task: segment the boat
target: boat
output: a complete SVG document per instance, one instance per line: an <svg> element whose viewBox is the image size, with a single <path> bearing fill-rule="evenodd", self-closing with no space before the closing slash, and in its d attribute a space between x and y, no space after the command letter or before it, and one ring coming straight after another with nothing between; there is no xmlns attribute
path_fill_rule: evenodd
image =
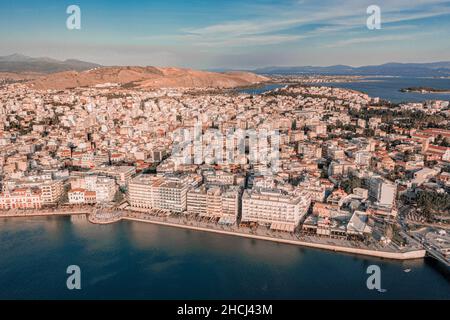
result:
<svg viewBox="0 0 450 320"><path fill-rule="evenodd" d="M405 271L403 272L408 273L412 270L408 268L408 269L403 270Z"/></svg>

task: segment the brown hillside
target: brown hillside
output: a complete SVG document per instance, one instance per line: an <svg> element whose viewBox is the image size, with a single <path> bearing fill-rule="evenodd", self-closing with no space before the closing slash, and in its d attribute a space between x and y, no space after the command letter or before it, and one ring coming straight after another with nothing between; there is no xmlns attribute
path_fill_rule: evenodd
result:
<svg viewBox="0 0 450 320"><path fill-rule="evenodd" d="M192 70L193 69L171 68L143 67L104 67L81 72L73 71L54 73L30 82L30 86L36 89L63 89L88 86L93 86L108 83L115 83L140 88L161 88L165 87L169 88L192 87L205 88L203 87L224 88L228 88L251 85L267 81L270 79L255 74L244 72L238 72L220 73Z"/></svg>

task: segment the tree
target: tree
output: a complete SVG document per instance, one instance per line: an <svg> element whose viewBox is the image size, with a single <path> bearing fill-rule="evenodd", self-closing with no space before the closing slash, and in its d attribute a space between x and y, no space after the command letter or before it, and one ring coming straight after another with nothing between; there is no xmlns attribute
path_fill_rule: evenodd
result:
<svg viewBox="0 0 450 320"><path fill-rule="evenodd" d="M420 191L417 196L416 202L419 209L421 209L422 214L425 218L429 219L433 218L434 214L440 214L449 215L450 209L450 195L447 193L438 193L434 191Z"/></svg>
<svg viewBox="0 0 450 320"><path fill-rule="evenodd" d="M291 126L291 129L294 130L296 129L297 123L296 119L293 119Z"/></svg>
<svg viewBox="0 0 450 320"><path fill-rule="evenodd" d="M353 176L341 182L341 186L344 190L345 192L349 194L352 193L354 188L360 188L362 185L362 180L359 178L355 176Z"/></svg>

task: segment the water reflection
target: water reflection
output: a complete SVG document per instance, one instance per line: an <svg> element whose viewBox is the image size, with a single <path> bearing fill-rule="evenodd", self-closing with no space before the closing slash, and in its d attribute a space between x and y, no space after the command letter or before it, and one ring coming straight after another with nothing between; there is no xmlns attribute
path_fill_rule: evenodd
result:
<svg viewBox="0 0 450 320"><path fill-rule="evenodd" d="M298 250L296 246L286 245L264 241L219 234L214 234L185 229L154 225L145 223L123 221L124 228L128 231L133 244L140 249L165 250L169 250L179 255L200 254L215 255L219 255L224 259L231 259L237 256L245 256L254 259L258 259L259 263L267 263L281 265L289 265L300 260L305 253Z"/></svg>

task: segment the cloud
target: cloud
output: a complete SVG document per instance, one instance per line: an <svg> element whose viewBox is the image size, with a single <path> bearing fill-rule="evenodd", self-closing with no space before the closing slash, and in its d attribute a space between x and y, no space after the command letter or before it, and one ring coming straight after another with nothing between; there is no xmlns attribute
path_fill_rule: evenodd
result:
<svg viewBox="0 0 450 320"><path fill-rule="evenodd" d="M188 42L196 46L212 47L225 46L255 46L280 44L298 41L306 38L317 37L322 35L341 34L351 30L364 28L367 19L366 8L374 1L360 1L352 0L343 2L339 1L326 1L319 4L314 1L303 0L295 3L290 8L274 5L271 10L265 8L270 14L264 15L245 21L226 21L216 24L193 28L182 28L176 35L167 35L164 39L180 42ZM441 16L450 14L449 1L435 0L399 0L395 1L379 0L378 4L382 9L382 25L406 24L411 21ZM295 34L287 32L295 28L309 27L315 26L310 30ZM402 29L398 25L397 30Z"/></svg>

